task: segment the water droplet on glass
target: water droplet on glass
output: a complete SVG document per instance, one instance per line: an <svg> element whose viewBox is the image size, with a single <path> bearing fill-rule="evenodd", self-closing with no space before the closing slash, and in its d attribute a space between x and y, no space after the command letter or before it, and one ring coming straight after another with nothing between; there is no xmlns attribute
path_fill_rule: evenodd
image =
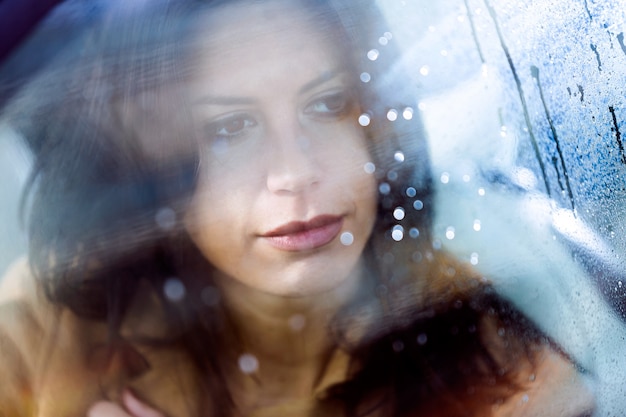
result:
<svg viewBox="0 0 626 417"><path fill-rule="evenodd" d="M466 174L462 176L462 178L464 182L469 183L471 179L470 175Z"/></svg>
<svg viewBox="0 0 626 417"><path fill-rule="evenodd" d="M448 56L448 51L444 49L440 51L440 54L445 57Z"/></svg>
<svg viewBox="0 0 626 417"><path fill-rule="evenodd" d="M251 374L257 371L259 366L258 360L254 355L246 353L240 356L238 360L238 364L241 371L246 374Z"/></svg>
<svg viewBox="0 0 626 417"><path fill-rule="evenodd" d="M426 65L425 65L421 67L419 71L422 76L427 76L429 74L430 68Z"/></svg>
<svg viewBox="0 0 626 417"><path fill-rule="evenodd" d="M470 259L470 263L473 265L477 265L479 261L478 256L478 254L474 252L474 253L471 254Z"/></svg>
<svg viewBox="0 0 626 417"><path fill-rule="evenodd" d="M364 166L364 171L368 174L372 174L374 173L376 168L374 163L370 162L367 162Z"/></svg>
<svg viewBox="0 0 626 417"><path fill-rule="evenodd" d="M364 127L369 125L371 120L369 115L365 113L359 116L358 121L361 126L365 126Z"/></svg>
<svg viewBox="0 0 626 417"><path fill-rule="evenodd" d="M378 41L380 45L384 45L383 46L387 45L389 40L385 37L383 36L381 37L380 37Z"/></svg>
<svg viewBox="0 0 626 417"><path fill-rule="evenodd" d="M419 102L418 105L418 109L421 111L425 111L427 108L427 106L425 102Z"/></svg>
<svg viewBox="0 0 626 417"><path fill-rule="evenodd" d="M451 240L455 238L455 228L451 226L448 226L446 230L445 235L448 240Z"/></svg>
<svg viewBox="0 0 626 417"><path fill-rule="evenodd" d="M484 188L479 188L478 191L478 195L481 196L485 196L486 193Z"/></svg>
<svg viewBox="0 0 626 417"><path fill-rule="evenodd" d="M395 241L400 241L403 239L404 235L404 230L402 227L402 226L397 225L396 227L395 225L392 231L392 239Z"/></svg>
<svg viewBox="0 0 626 417"><path fill-rule="evenodd" d="M345 246L351 246L354 241L354 237L352 233L348 232L345 232L341 234L340 238L340 242Z"/></svg>
<svg viewBox="0 0 626 417"><path fill-rule="evenodd" d="M379 192L384 195L386 195L390 193L391 189L390 185L387 183L381 183L379 186Z"/></svg>
<svg viewBox="0 0 626 417"><path fill-rule="evenodd" d="M405 120L411 120L413 117L413 109L410 107L406 107L403 111L402 115Z"/></svg>
<svg viewBox="0 0 626 417"><path fill-rule="evenodd" d="M409 232L410 237L415 239L415 238L419 237L419 230L416 228L411 228Z"/></svg>
<svg viewBox="0 0 626 417"><path fill-rule="evenodd" d="M386 39L391 40L393 36L392 33L387 31L383 35Z"/></svg>
<svg viewBox="0 0 626 417"><path fill-rule="evenodd" d="M401 340L397 340L393 342L392 347L394 351L395 352L397 353L402 351L403 349L404 351L404 344Z"/></svg>
<svg viewBox="0 0 626 417"><path fill-rule="evenodd" d="M440 177L440 179L441 183L446 184L448 184L450 179L450 177L449 173L445 172L443 172Z"/></svg>
<svg viewBox="0 0 626 417"><path fill-rule="evenodd" d="M465 16L461 15L460 14L457 18L457 20L461 23L463 23L465 20Z"/></svg>
<svg viewBox="0 0 626 417"><path fill-rule="evenodd" d="M155 220L159 228L167 231L173 229L176 223L176 216L175 211L168 207L166 207L158 210L155 216Z"/></svg>
<svg viewBox="0 0 626 417"><path fill-rule="evenodd" d="M362 72L360 75L360 80L365 83L367 83L371 81L371 77L369 73L365 72Z"/></svg>
<svg viewBox="0 0 626 417"><path fill-rule="evenodd" d="M477 232L481 230L481 221L477 219L475 219L473 225L473 230Z"/></svg>
<svg viewBox="0 0 626 417"><path fill-rule="evenodd" d="M426 334L424 333L422 333L418 335L417 339L417 343L421 346L425 345L426 344L428 339Z"/></svg>
<svg viewBox="0 0 626 417"><path fill-rule="evenodd" d="M394 155L394 157L395 161L400 162L404 162L405 158L405 157L404 153L400 151L396 151Z"/></svg>
<svg viewBox="0 0 626 417"><path fill-rule="evenodd" d="M418 263L422 261L423 257L424 256L420 253L422 252L414 252L411 257L412 261L416 263Z"/></svg>
<svg viewBox="0 0 626 417"><path fill-rule="evenodd" d="M420 200L416 200L413 204L414 209L419 211L420 209L421 211L424 207L424 205L422 201Z"/></svg>
<svg viewBox="0 0 626 417"><path fill-rule="evenodd" d="M217 288L212 286L207 286L202 290L201 295L201 299L204 304L210 307L214 307L218 305L221 297L219 292Z"/></svg>
<svg viewBox="0 0 626 417"><path fill-rule="evenodd" d="M395 182L398 178L398 174L396 171L392 170L387 173L387 179L393 182L394 180Z"/></svg>
<svg viewBox="0 0 626 417"><path fill-rule="evenodd" d="M376 49L371 49L371 50L367 52L367 58L372 61L374 61L378 59L379 55L379 51Z"/></svg>
<svg viewBox="0 0 626 417"><path fill-rule="evenodd" d="M300 331L305 327L306 323L306 319L304 315L300 314L295 314L288 319L289 326L294 332L298 332Z"/></svg>
<svg viewBox="0 0 626 417"><path fill-rule="evenodd" d="M412 187L408 187L406 191L406 195L411 198L415 197L417 193L416 189Z"/></svg>
<svg viewBox="0 0 626 417"><path fill-rule="evenodd" d="M175 302L181 301L185 295L185 288L183 283L179 279L175 278L170 278L165 281L164 286L164 294L170 301Z"/></svg>
<svg viewBox="0 0 626 417"><path fill-rule="evenodd" d="M405 216L405 211L402 207L398 207L394 210L393 215L396 220L403 220Z"/></svg>
<svg viewBox="0 0 626 417"><path fill-rule="evenodd" d="M525 403L527 403L529 401L529 397L528 394L524 394L522 398L522 402Z"/></svg>
<svg viewBox="0 0 626 417"><path fill-rule="evenodd" d="M211 142L211 149L214 154L219 155L223 155L228 152L229 145L228 140L225 138L219 137L217 138Z"/></svg>
<svg viewBox="0 0 626 417"><path fill-rule="evenodd" d="M396 121L398 117L398 113L397 110L393 109L390 109L387 113L387 119L390 121Z"/></svg>

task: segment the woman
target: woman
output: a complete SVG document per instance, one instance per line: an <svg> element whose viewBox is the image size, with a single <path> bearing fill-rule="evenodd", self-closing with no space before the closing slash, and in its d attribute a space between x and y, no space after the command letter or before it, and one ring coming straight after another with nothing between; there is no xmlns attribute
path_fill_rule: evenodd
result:
<svg viewBox="0 0 626 417"><path fill-rule="evenodd" d="M0 350L7 363L1 364L0 415L90 416L310 416L525 415L539 410L545 415L570 415L539 399L557 386L570 389L568 410L586 413L593 405L566 357L468 268L431 246L429 230L431 205L427 155L419 121L411 112L411 95L391 70L393 52L390 45L373 52L372 45L390 42L370 3L272 0L184 2L153 5L138 23L94 34L96 56L79 56L69 74L55 73L31 87L38 92L45 86L51 99L34 106L27 91L9 118L21 129L36 156L30 227L30 261L36 280L21 266L16 266L4 285L16 283L22 288L5 295Z"/></svg>

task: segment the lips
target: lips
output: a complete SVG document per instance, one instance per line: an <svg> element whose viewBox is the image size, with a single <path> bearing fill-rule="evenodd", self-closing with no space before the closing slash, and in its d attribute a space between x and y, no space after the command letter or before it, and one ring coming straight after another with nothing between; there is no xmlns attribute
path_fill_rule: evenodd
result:
<svg viewBox="0 0 626 417"><path fill-rule="evenodd" d="M343 217L330 215L320 215L306 222L291 222L281 226L266 233L261 236L264 239L272 246L278 249L288 251L301 251L315 249L330 243L339 233L343 224Z"/></svg>

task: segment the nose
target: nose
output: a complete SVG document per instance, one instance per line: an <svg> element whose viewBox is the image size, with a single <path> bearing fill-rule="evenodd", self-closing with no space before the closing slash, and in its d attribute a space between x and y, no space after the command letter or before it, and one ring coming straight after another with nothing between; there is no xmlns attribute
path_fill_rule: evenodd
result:
<svg viewBox="0 0 626 417"><path fill-rule="evenodd" d="M275 133L271 135L269 151L271 155L268 159L267 176L267 188L271 193L286 194L301 193L313 187L320 182L322 173L315 156L311 141L297 124L288 127L283 124L281 128L275 130Z"/></svg>

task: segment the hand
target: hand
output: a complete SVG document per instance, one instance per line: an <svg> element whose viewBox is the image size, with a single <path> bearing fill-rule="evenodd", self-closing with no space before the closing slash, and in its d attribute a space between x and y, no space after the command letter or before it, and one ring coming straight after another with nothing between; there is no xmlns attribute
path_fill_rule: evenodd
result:
<svg viewBox="0 0 626 417"><path fill-rule="evenodd" d="M165 417L162 413L150 407L135 397L131 392L132 391L125 389L122 394L122 400L123 408L114 403L106 401L101 401L94 404L88 411L88 417Z"/></svg>

